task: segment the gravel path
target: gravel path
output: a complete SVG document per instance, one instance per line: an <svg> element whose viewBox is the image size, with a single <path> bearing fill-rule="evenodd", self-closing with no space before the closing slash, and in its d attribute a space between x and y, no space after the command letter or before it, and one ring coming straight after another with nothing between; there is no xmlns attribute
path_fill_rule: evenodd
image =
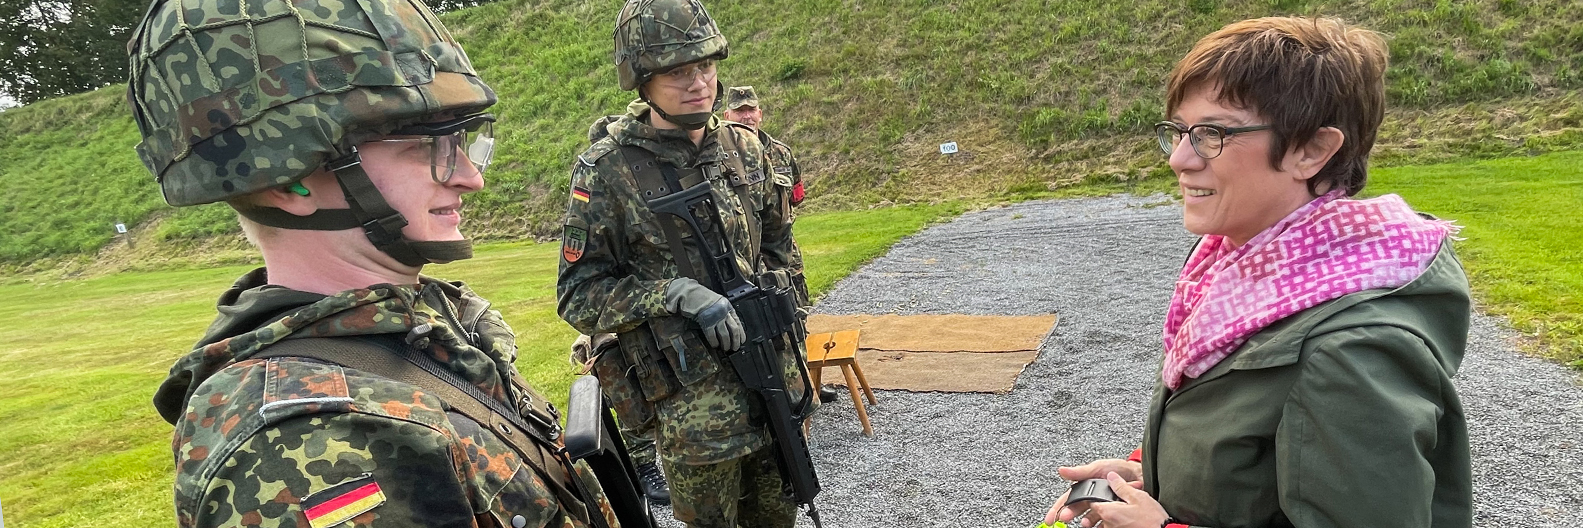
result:
<svg viewBox="0 0 1583 528"><path fill-rule="evenodd" d="M1060 314L1057 327L1009 395L878 392L879 406L869 408L877 437L863 438L854 410L844 398L823 408L814 419L813 445L824 491L817 502L827 528L912 526L1033 527L1064 487L1054 468L1128 453L1141 441L1144 412L1160 352L1159 333L1175 274L1194 238L1180 224L1180 209L1165 197L1125 197L1031 202L969 214L901 241L886 255L841 281L815 308L816 313L845 314L873 313ZM1515 352L1514 333L1492 318L1475 315L1469 347L1457 381L1468 418L1474 457L1476 526L1571 527L1583 514L1583 392L1571 371Z"/></svg>

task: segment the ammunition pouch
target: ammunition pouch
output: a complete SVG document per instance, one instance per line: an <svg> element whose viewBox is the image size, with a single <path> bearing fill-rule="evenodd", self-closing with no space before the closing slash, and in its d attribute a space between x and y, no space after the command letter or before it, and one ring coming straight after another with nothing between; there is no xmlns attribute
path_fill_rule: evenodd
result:
<svg viewBox="0 0 1583 528"><path fill-rule="evenodd" d="M597 377L604 395L608 398L616 415L621 431L634 432L642 431L653 427L656 416L654 404L647 399L633 363L628 361L617 339L595 340L593 353L592 374Z"/></svg>
<svg viewBox="0 0 1583 528"><path fill-rule="evenodd" d="M793 292L794 309L804 308L810 305L805 277L800 269L779 269L765 272L756 277L756 284L762 289L773 291L781 289L789 289ZM798 318L801 322L806 322L806 315L799 313Z"/></svg>
<svg viewBox="0 0 1583 528"><path fill-rule="evenodd" d="M708 378L720 370L720 358L706 343L694 323L682 316L669 316L650 320L631 331L619 335L621 355L631 366L632 374L647 401L656 402L672 395L683 386L689 386Z"/></svg>

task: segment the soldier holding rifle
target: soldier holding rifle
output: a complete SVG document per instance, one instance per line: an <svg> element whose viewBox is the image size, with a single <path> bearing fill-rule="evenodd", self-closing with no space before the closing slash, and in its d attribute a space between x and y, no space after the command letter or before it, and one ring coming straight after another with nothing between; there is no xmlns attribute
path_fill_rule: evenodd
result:
<svg viewBox="0 0 1583 528"><path fill-rule="evenodd" d="M610 389L636 395L653 406L630 405L621 417L624 428L640 428L652 421L676 517L692 527L791 527L800 504L811 507L819 488L800 425L814 405L798 352L803 337L796 293L801 276L793 272L798 253L791 233L790 188L774 184L764 148L751 128L715 119L723 95L716 64L728 56L727 40L697 0L631 0L622 9L615 28L615 60L622 89L637 91L649 110L622 117L607 128L611 135L596 142L575 161L564 229L558 290L560 315L583 334L617 333L620 348L600 355L593 366Z"/></svg>

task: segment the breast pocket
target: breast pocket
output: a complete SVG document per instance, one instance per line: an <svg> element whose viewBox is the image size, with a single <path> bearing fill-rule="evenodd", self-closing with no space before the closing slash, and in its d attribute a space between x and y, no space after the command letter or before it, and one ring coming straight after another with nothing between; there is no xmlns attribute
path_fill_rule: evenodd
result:
<svg viewBox="0 0 1583 528"><path fill-rule="evenodd" d="M490 503L489 514L501 528L559 528L571 526L564 511L559 508L555 495L532 468L522 464Z"/></svg>
<svg viewBox="0 0 1583 528"><path fill-rule="evenodd" d="M787 174L781 174L778 167L776 173L771 179L772 185L772 199L777 200L780 211L780 218L783 224L791 223L791 205L793 201L793 181L789 174L790 168L786 167Z"/></svg>

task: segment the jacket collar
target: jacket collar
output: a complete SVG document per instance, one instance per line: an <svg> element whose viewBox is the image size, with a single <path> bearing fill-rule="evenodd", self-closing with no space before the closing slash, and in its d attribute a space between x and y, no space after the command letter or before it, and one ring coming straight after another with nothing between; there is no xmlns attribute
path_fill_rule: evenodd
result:
<svg viewBox="0 0 1583 528"><path fill-rule="evenodd" d="M419 276L419 287L380 284L327 296L270 285L263 267L244 275L218 300L218 317L192 351L177 361L155 395L154 405L168 422L176 423L194 390L212 375L282 340L303 337L332 337L405 333L422 324L430 324L432 343L446 353L436 359L471 381L487 387L501 383L495 365L514 362L514 347L496 345L492 336L479 337L475 329L480 319L490 315L488 303L460 284ZM480 354L488 359L476 361Z"/></svg>
<svg viewBox="0 0 1583 528"><path fill-rule="evenodd" d="M721 121L713 116L705 127L704 139L700 145L695 146L687 135L687 131L678 129L657 129L646 122L650 113L646 110L635 116L625 114L612 125L613 131L612 138L618 145L638 147L653 153L655 157L676 167L689 167L696 161L707 162L716 160L720 150L716 139Z"/></svg>

